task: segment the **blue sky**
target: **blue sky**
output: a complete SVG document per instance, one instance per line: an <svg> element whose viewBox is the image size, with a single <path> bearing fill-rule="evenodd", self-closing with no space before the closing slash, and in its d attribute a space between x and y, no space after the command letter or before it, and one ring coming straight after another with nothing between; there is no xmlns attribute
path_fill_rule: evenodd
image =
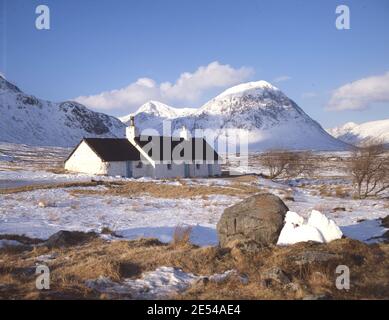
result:
<svg viewBox="0 0 389 320"><path fill-rule="evenodd" d="M92 96L92 105L99 93L130 87L131 91L112 102L112 106L91 106L96 110L119 116L135 110L137 101L148 98L149 90L142 91L136 101L130 96L139 89L137 79L146 78L158 87L150 95L176 107L197 107L236 82L262 79L273 83L299 104L309 115L327 128L349 121L361 122L389 118L389 93L384 87L372 92L365 92L369 84L389 81L389 77L384 75L389 71L389 0L360 0L356 1L308 0L237 1L223 0L144 0L140 1L72 0L0 0L1 19L0 72L26 92L48 100L59 101L84 96ZM345 98L338 95L356 94L361 99L353 102L354 108L340 108L336 111L328 111L328 106L334 91L345 85L361 79L366 82L338 92L337 102ZM51 13L51 30L36 30L35 25L35 7L40 4L48 5ZM351 30L337 30L335 26L335 8L342 3L348 5L351 13ZM188 91L192 82L182 85L177 81L184 72L197 79L194 98ZM225 72L232 77L225 81L207 74L216 70L222 78ZM161 82L170 84L168 96L161 94ZM206 69L213 62L216 67ZM105 101L112 98L108 93Z"/></svg>

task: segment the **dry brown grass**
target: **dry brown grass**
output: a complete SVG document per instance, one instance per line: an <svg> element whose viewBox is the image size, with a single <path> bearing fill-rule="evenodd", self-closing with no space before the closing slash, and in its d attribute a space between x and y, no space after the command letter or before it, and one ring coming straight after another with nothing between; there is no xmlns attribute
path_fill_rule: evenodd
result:
<svg viewBox="0 0 389 320"><path fill-rule="evenodd" d="M332 192L328 186L324 185L319 188L319 195L323 197L330 197L332 196Z"/></svg>
<svg viewBox="0 0 389 320"><path fill-rule="evenodd" d="M55 174L68 174L69 172L68 170L64 169L63 165L61 166L49 168L44 168L44 170Z"/></svg>
<svg viewBox="0 0 389 320"><path fill-rule="evenodd" d="M189 246L191 243L190 239L192 231L192 226L189 226L177 225L174 230L173 235L172 246L177 248L178 247L182 247Z"/></svg>
<svg viewBox="0 0 389 320"><path fill-rule="evenodd" d="M237 176L232 178L233 180L237 182L244 183L253 184L258 182L258 176L254 175L240 175L242 176Z"/></svg>
<svg viewBox="0 0 389 320"><path fill-rule="evenodd" d="M191 185L185 184L181 186L154 182L145 182L132 181L115 184L109 183L103 183L107 188L104 190L98 190L78 189L69 191L70 194L76 196L80 194L93 194L128 197L146 195L159 198L190 198L201 197L204 199L210 195L219 194L219 195L238 196L243 196L245 197L259 192L260 190L257 186L239 182L240 181L234 181L231 185L225 186L209 185Z"/></svg>
<svg viewBox="0 0 389 320"><path fill-rule="evenodd" d="M0 189L0 194L10 194L26 192L37 190L48 189L64 188L83 187L92 187L97 186L103 184L100 182L95 181L91 181L89 182L68 182L62 183L44 184L40 184L24 186L21 187L9 188Z"/></svg>
<svg viewBox="0 0 389 320"><path fill-rule="evenodd" d="M154 270L160 266L173 266L198 275L209 275L233 269L248 276L248 282L244 283L234 276L220 283L208 282L196 284L187 291L174 297L181 299L298 299L311 294L326 294L336 299L389 298L389 288L386 283L389 276L389 245L366 245L357 241L345 239L334 241L329 244L302 243L286 247L264 247L255 252L247 252L238 248L226 249L215 247L198 247L188 244L184 246L175 246L161 243L155 239L143 239L131 241L106 242L100 239L96 239L81 246L71 247L61 249L42 246L36 247L32 250L20 252L10 252L0 249L0 282L4 284L0 289L0 298L33 299L61 299L65 298L90 299L99 299L105 297L85 286L85 281L103 276L108 277L115 281L120 281L125 278L139 278L142 272ZM39 255L56 253L57 258L46 262L51 270L51 290L43 293L35 289L35 264ZM275 283L267 287L261 285L261 272L273 267L281 268L292 281L292 285L283 285ZM335 289L336 274L335 270L338 264L348 265L351 271L351 288L348 292ZM307 263L302 265L296 264L297 257L309 251L333 254L333 258L324 262Z"/></svg>
<svg viewBox="0 0 389 320"><path fill-rule="evenodd" d="M341 198L345 198L349 197L350 194L344 186L337 186L335 189L335 193L336 197Z"/></svg>

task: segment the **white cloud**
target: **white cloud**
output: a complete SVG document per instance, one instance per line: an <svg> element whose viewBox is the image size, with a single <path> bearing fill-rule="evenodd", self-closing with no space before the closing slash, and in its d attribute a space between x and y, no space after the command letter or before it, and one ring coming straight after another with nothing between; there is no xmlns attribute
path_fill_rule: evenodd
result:
<svg viewBox="0 0 389 320"><path fill-rule="evenodd" d="M334 91L327 107L328 110L340 111L345 110L360 110L367 109L371 104L379 102L389 102L389 71L383 75L367 77L344 85Z"/></svg>
<svg viewBox="0 0 389 320"><path fill-rule="evenodd" d="M253 74L253 70L247 67L243 67L236 69L228 65L223 65L216 61L206 66L202 66L192 73L186 72L181 74L177 80L173 83L169 82L157 83L152 79L148 78L141 78L124 88L108 91L95 95L77 97L75 100L91 108L103 110L125 109L129 112L133 111L144 103L150 100L159 100L165 103L179 103L185 105L189 105L197 102L208 92L213 89L224 88L237 84L247 79Z"/></svg>
<svg viewBox="0 0 389 320"><path fill-rule="evenodd" d="M276 77L273 81L274 83L278 83L286 81L291 80L291 77L286 75L281 75L283 76Z"/></svg>

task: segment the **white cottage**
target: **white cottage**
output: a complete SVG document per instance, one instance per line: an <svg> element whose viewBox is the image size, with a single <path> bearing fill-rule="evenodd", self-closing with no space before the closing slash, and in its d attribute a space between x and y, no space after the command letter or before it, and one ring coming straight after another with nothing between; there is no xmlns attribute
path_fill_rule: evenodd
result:
<svg viewBox="0 0 389 320"><path fill-rule="evenodd" d="M202 138L190 138L185 129L179 138L173 137L138 135L133 117L126 131L126 138L84 138L69 156L65 162L65 169L74 172L113 176L132 177L136 178L143 177L164 178L187 177L204 177L221 175L220 158L216 151Z"/></svg>

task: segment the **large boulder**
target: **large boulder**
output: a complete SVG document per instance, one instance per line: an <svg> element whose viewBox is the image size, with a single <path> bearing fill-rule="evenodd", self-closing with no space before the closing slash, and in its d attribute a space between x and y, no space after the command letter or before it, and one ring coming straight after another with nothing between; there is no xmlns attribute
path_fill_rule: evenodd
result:
<svg viewBox="0 0 389 320"><path fill-rule="evenodd" d="M253 242L264 246L276 243L283 226L284 218L288 208L280 198L270 193L262 193L250 197L239 203L225 209L223 214L217 225L217 230L221 247L227 247L236 242Z"/></svg>

